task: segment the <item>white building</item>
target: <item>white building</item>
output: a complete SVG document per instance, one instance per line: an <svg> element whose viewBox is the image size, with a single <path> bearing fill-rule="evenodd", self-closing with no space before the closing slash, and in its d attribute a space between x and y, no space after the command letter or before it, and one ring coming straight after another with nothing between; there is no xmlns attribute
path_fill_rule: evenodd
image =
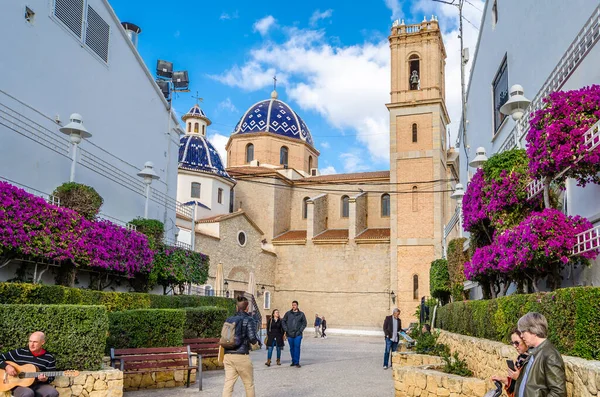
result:
<svg viewBox="0 0 600 397"><path fill-rule="evenodd" d="M600 83L600 6L598 1L584 0L546 0L542 3L513 0L487 0L479 29L478 43L472 63L467 95L467 124L466 138L460 133L460 155L469 157L466 161L461 161L461 182L464 186L476 170L467 166L474 157L476 148L485 147L488 156L518 146L525 147L525 136L529 126L529 116L542 106L542 99L553 91L578 89L584 86ZM567 214L585 216L596 226L600 225L600 186L591 184L581 189L572 181L568 181L566 190ZM520 84L524 89L524 95L532 101L517 126L513 118L504 116L499 111L500 106L508 99L510 86ZM597 259L590 268L576 270L570 279L564 281L564 286L583 285L600 285L600 263Z"/></svg>
<svg viewBox="0 0 600 397"><path fill-rule="evenodd" d="M81 142L74 181L94 187L104 199L101 215L122 224L144 215L145 185L137 174L147 161L151 161L160 179L153 182L150 189L149 218L164 220L168 238L175 240L175 204L180 126L169 105L107 0L10 0L0 4L0 64L0 178L45 193L52 193L56 187L69 180L71 164L71 146L69 138L58 130L68 123L70 114L79 112L92 137Z"/></svg>

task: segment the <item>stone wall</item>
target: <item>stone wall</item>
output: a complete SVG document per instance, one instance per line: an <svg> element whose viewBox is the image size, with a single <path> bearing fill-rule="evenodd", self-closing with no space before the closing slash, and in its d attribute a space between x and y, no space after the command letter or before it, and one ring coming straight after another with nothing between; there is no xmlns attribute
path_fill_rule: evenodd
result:
<svg viewBox="0 0 600 397"><path fill-rule="evenodd" d="M488 379L493 375L506 375L506 359L514 360L517 355L516 350L511 346L498 342L441 331L438 342L445 344L454 352L458 352L459 356L466 361L468 366L473 372L475 376L481 379ZM562 356L565 363L567 386L567 397L596 397L600 395L600 361L594 361L568 356Z"/></svg>
<svg viewBox="0 0 600 397"><path fill-rule="evenodd" d="M327 215L328 207L328 194L323 194L309 200L308 205L308 222L312 222L312 224L308 226L308 230L307 239L310 239L319 234L328 228L328 219Z"/></svg>
<svg viewBox="0 0 600 397"><path fill-rule="evenodd" d="M187 371L181 370L176 371L160 372L152 372L140 374L125 374L123 381L123 389L126 391L131 391L143 389L156 389L163 388L180 387L185 385L187 381ZM196 374L193 370L190 380L190 384L193 385L196 380Z"/></svg>
<svg viewBox="0 0 600 397"><path fill-rule="evenodd" d="M83 371L76 377L66 377L62 376L56 377L52 384L59 393L59 397L74 397L78 396L91 397L119 397L123 396L123 372L112 368L99 371Z"/></svg>

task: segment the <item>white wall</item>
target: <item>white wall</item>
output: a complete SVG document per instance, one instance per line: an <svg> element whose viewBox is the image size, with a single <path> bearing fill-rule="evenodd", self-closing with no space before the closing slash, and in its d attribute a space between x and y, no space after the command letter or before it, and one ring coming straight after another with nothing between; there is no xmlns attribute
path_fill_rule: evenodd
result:
<svg viewBox="0 0 600 397"><path fill-rule="evenodd" d="M201 207L197 207L196 212L196 219L201 219L217 215L229 213L230 193L231 184L227 184L221 179L206 173L185 171L181 171L178 175L177 198L178 201L184 203L194 200L198 200L203 204L210 208L210 210ZM200 198L191 198L191 183L196 182L201 184ZM223 189L222 203L218 203L218 188Z"/></svg>

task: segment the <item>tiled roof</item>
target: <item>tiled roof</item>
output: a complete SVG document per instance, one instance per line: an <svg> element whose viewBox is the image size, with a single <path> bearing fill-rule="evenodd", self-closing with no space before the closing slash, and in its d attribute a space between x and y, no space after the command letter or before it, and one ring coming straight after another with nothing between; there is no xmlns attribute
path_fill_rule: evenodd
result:
<svg viewBox="0 0 600 397"><path fill-rule="evenodd" d="M331 240L348 239L349 231L348 229L329 229L314 237L313 240Z"/></svg>
<svg viewBox="0 0 600 397"><path fill-rule="evenodd" d="M374 179L389 179L390 175L390 171L377 171L373 172L352 173L340 174L335 174L304 178L303 182L315 182L336 181L351 180Z"/></svg>
<svg viewBox="0 0 600 397"><path fill-rule="evenodd" d="M371 240L378 239L389 239L390 237L390 229L388 228L375 228L371 229L367 229L359 235L355 237L357 239Z"/></svg>
<svg viewBox="0 0 600 397"><path fill-rule="evenodd" d="M286 232L278 236L272 240L273 242L288 241L297 241L304 240L305 242L307 235L307 231L305 230L293 230Z"/></svg>

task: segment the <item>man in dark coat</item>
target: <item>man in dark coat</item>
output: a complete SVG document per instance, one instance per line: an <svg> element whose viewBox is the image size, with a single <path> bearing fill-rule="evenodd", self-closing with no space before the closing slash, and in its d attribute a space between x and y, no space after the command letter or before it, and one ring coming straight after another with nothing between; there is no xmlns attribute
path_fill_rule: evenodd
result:
<svg viewBox="0 0 600 397"><path fill-rule="evenodd" d="M292 309L285 314L282 323L283 328L287 336L291 354L292 361L291 365L300 368L300 353L302 337L303 332L307 325L306 315L298 309L298 302L294 300L292 303Z"/></svg>
<svg viewBox="0 0 600 397"><path fill-rule="evenodd" d="M399 333L402 329L401 328L401 321L399 317L401 311L397 308L393 308L393 314L385 318L383 326L383 329L385 337L385 349L383 367L384 369L388 369L389 359L391 353L397 350L399 339Z"/></svg>

